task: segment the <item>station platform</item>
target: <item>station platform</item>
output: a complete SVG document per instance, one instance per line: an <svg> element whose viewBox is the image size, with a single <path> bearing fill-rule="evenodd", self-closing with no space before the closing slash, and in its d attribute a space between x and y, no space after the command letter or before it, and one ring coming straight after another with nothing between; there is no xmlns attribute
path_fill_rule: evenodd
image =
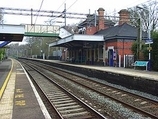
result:
<svg viewBox="0 0 158 119"><path fill-rule="evenodd" d="M152 71L143 70L139 70L132 68L134 69L129 68L117 67L101 66L89 66L85 65L87 66L82 65L81 67L91 68L92 69L104 71L106 72L120 74L130 76L142 78L147 79L154 80L158 81L158 72Z"/></svg>
<svg viewBox="0 0 158 119"><path fill-rule="evenodd" d="M41 99L32 83L24 69L18 61L13 59L8 59L1 62L0 67L0 119L51 119L51 118L46 109Z"/></svg>
<svg viewBox="0 0 158 119"><path fill-rule="evenodd" d="M77 64L73 64L65 61L55 60L50 60L34 59L37 60L46 61L48 62L61 63L65 65L73 66L82 68L86 68L89 69L102 71L112 73L123 75L131 76L133 77L137 77L145 79L153 80L158 81L158 72L154 71L140 70L139 70L132 68L115 67L105 66L89 65Z"/></svg>

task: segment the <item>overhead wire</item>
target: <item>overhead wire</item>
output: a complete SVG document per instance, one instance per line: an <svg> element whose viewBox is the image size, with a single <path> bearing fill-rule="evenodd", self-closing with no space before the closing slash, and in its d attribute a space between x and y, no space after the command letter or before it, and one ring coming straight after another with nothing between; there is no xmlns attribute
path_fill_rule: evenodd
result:
<svg viewBox="0 0 158 119"><path fill-rule="evenodd" d="M38 16L39 16L39 13L42 7L44 0L42 0L38 11L38 15L36 17L34 24L36 24ZM33 27L33 24L31 28L29 31L31 31Z"/></svg>
<svg viewBox="0 0 158 119"><path fill-rule="evenodd" d="M60 9L62 5L67 1L65 0L58 8L56 11Z"/></svg>
<svg viewBox="0 0 158 119"><path fill-rule="evenodd" d="M60 17L62 14L59 15L55 17L56 18L51 19L48 21L50 24L51 25L53 24L51 22L56 19ZM56 11L58 11L61 7L66 1L66 0L63 1L65 2L61 2L63 3L58 7ZM59 30L61 28L56 29Z"/></svg>
<svg viewBox="0 0 158 119"><path fill-rule="evenodd" d="M60 17L57 15L61 14L63 14L64 10L63 12L55 11L39 10L41 11L37 10L26 9L12 8L8 8L0 7L0 9L3 9L7 11L3 12L5 14L20 15L29 16L33 15L31 16L35 16L38 17L36 16L41 17L39 16L44 17ZM67 15L71 15L84 16L88 15L89 14L81 13L76 13L66 12ZM79 18L83 19L83 17L77 17L73 16L75 17L67 16L67 18ZM52 13L55 13L56 15L52 15ZM31 13L32 11L32 15ZM23 12L25 13L22 13Z"/></svg>
<svg viewBox="0 0 158 119"><path fill-rule="evenodd" d="M66 11L72 7L78 0L75 0L67 9L66 7L62 13L66 14ZM61 15L62 15L62 14L61 13ZM60 29L60 28L59 27L59 29Z"/></svg>
<svg viewBox="0 0 158 119"><path fill-rule="evenodd" d="M58 18L64 14L65 14L66 14L66 11L70 9L78 0L75 0L67 9L65 8L63 12L62 11L61 15L57 16L49 21L51 25L51 21L52 21ZM39 15L39 13L42 7L44 0L42 0L38 13L38 15L35 20L35 23L33 24L35 24ZM65 2L67 0L65 0L58 8L57 10L61 8L61 7ZM148 2L150 0L145 1ZM67 15L67 17L68 17L68 16ZM65 12L65 13L64 13L64 12Z"/></svg>
<svg viewBox="0 0 158 119"><path fill-rule="evenodd" d="M75 0L66 10L66 11L72 7L78 0Z"/></svg>
<svg viewBox="0 0 158 119"><path fill-rule="evenodd" d="M62 13L64 13L62 14L61 14L50 21L57 19L55 18L58 18L62 16L62 15L67 13L65 12L72 7L78 0L75 0L67 9L66 7ZM65 2L66 0L61 4L61 7L64 3L67 4Z"/></svg>
<svg viewBox="0 0 158 119"><path fill-rule="evenodd" d="M38 14L35 20L34 24L36 24L40 10L41 10L44 0L42 0L39 8Z"/></svg>
<svg viewBox="0 0 158 119"><path fill-rule="evenodd" d="M132 3L125 6L123 7L126 7L128 9L138 5L144 4L150 2L152 0L147 0L143 2L133 6L130 5L132 5L138 1L139 0L132 2ZM115 11L111 12L108 13L110 14L115 14L117 12ZM132 7L127 7L130 6Z"/></svg>
<svg viewBox="0 0 158 119"><path fill-rule="evenodd" d="M68 8L67 9L67 10L71 8L78 0L77 0ZM111 17L118 18L120 17L113 15L115 16L107 16L107 15L104 17ZM151 0L146 0L148 1L138 4L138 5L149 2ZM130 4L130 5L136 2L136 1ZM94 20L93 18L92 20ZM128 4L128 6L129 6L129 5Z"/></svg>
<svg viewBox="0 0 158 119"><path fill-rule="evenodd" d="M58 7L56 11L58 11L61 7L66 1L67 0L63 0L65 1ZM58 18L59 18L60 14L59 16L49 20L49 22L50 22Z"/></svg>
<svg viewBox="0 0 158 119"><path fill-rule="evenodd" d="M71 8L78 0L76 0L66 9L66 11ZM106 15L106 17L114 17L114 18L118 18L118 16L115 15L113 16L113 15L108 16ZM146 2L143 2L143 3L146 3L149 2L150 0L147 0ZM132 3L130 5L133 4L134 2ZM139 3L142 4L142 3ZM135 1L135 2L137 2ZM138 5L140 5L138 4ZM128 5L129 6L129 5ZM113 12L114 13L114 12Z"/></svg>

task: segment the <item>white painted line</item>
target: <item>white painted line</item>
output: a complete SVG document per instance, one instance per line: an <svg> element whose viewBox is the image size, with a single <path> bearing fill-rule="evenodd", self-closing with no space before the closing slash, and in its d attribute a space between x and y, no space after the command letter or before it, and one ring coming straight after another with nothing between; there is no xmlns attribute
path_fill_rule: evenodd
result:
<svg viewBox="0 0 158 119"><path fill-rule="evenodd" d="M20 69L16 69L18 72L18 70L22 71L23 69L21 67Z"/></svg>
<svg viewBox="0 0 158 119"><path fill-rule="evenodd" d="M24 73L15 73L18 74L26 74Z"/></svg>
<svg viewBox="0 0 158 119"><path fill-rule="evenodd" d="M28 74L24 68L21 64L22 63L19 63L24 71L27 77L32 88L38 102L43 114L45 118L46 119L51 119L51 118L43 102L35 88L31 80L28 75Z"/></svg>

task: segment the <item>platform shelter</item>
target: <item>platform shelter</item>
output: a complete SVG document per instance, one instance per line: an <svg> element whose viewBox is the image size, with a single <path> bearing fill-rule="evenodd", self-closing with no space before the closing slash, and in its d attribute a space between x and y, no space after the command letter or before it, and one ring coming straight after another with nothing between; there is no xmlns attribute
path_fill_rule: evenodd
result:
<svg viewBox="0 0 158 119"><path fill-rule="evenodd" d="M97 62L101 61L102 64L103 55L103 51L104 37L101 35L92 35L74 34L69 36L68 36L50 44L49 43L49 47L64 47L68 49L66 50L64 49L62 53L63 53L62 56L64 56L65 60L68 60L75 63L93 64Z"/></svg>

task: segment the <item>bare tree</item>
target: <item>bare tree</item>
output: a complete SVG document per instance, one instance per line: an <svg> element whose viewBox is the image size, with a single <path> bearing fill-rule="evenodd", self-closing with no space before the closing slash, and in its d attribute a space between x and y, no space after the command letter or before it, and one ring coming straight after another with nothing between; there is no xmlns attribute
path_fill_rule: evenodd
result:
<svg viewBox="0 0 158 119"><path fill-rule="evenodd" d="M56 39L57 38L49 37L28 37L24 40L27 42L26 46L27 44L27 48L29 56L36 55L41 56L43 52L44 54L45 52L46 57L47 56L49 55L49 51L48 52L49 46L49 44L55 41ZM50 50L51 51L54 49L52 48Z"/></svg>
<svg viewBox="0 0 158 119"><path fill-rule="evenodd" d="M2 9L0 9L0 22L2 25L3 21L3 16Z"/></svg>
<svg viewBox="0 0 158 119"><path fill-rule="evenodd" d="M151 1L146 4L143 4L139 6L134 7L129 9L131 17L131 24L135 26L139 26L138 18L139 20L141 17L141 22L143 30L146 31L150 26L151 30L155 30L158 25L158 2L155 0L156 1Z"/></svg>

